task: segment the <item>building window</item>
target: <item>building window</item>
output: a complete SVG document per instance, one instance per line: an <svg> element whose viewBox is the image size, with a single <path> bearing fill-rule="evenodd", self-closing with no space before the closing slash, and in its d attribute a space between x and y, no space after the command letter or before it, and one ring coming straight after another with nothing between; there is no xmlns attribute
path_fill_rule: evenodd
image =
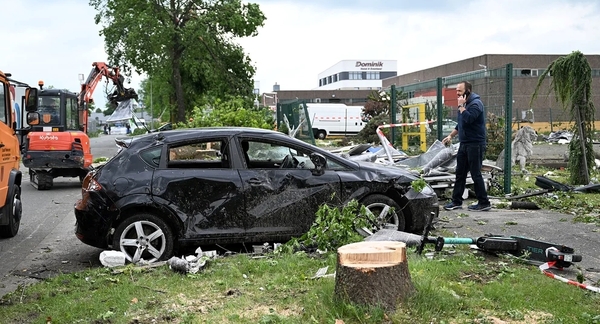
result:
<svg viewBox="0 0 600 324"><path fill-rule="evenodd" d="M366 79L369 80L376 80L380 79L380 75L379 72L367 72L366 75Z"/></svg>
<svg viewBox="0 0 600 324"><path fill-rule="evenodd" d="M333 82L337 82L338 80L338 74L334 74L336 75L333 75Z"/></svg>
<svg viewBox="0 0 600 324"><path fill-rule="evenodd" d="M352 80L362 80L362 72L349 72L349 79Z"/></svg>

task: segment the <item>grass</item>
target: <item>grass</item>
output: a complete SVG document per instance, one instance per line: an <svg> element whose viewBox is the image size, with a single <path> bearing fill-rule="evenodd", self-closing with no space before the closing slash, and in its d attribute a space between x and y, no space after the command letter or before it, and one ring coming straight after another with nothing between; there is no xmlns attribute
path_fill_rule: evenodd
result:
<svg viewBox="0 0 600 324"><path fill-rule="evenodd" d="M347 323L496 323L493 319L501 319L513 323L598 323L600 319L600 295L547 278L534 267L510 260L484 258L464 249L453 255L438 254L431 260L409 252L409 268L417 293L398 307L394 313L385 313L382 309L348 304L334 298L335 278L310 279L320 267L329 266L329 274L335 270L337 256L332 253L312 257L303 253L281 255L271 254L257 260L248 255L237 255L213 260L198 274L181 275L172 271L165 266L148 271L138 271L128 265L123 273L113 274L110 269L95 269L77 273L61 275L38 284L22 288L4 297L0 304L0 322L5 323L64 323L335 323L337 319Z"/></svg>

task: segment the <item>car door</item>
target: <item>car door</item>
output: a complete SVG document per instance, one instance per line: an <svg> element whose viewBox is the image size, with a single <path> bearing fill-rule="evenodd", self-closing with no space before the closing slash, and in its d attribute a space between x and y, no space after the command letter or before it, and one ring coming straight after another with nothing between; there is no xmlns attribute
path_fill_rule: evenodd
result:
<svg viewBox="0 0 600 324"><path fill-rule="evenodd" d="M172 143L165 146L164 153L165 159L154 173L152 184L153 197L160 205L168 206L177 213L184 225L184 239L224 239L244 236L244 217L242 186L241 180L237 171L231 167L229 149L227 138L208 138L204 139L189 140L181 143Z"/></svg>
<svg viewBox="0 0 600 324"><path fill-rule="evenodd" d="M246 233L254 239L272 239L300 235L306 232L314 221L316 212L321 204L325 203L338 204L341 186L340 178L334 170L326 170L323 174L315 175L314 168L309 158L310 150L291 143L260 138L239 138L236 142L241 151L239 152L245 161L245 168L238 169L242 182L247 216L246 225ZM291 157L292 161L289 165L285 160L286 156Z"/></svg>

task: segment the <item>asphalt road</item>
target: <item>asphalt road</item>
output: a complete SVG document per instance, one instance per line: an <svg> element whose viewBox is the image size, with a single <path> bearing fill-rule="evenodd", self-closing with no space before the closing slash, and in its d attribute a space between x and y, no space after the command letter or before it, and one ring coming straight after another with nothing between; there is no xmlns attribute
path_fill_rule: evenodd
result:
<svg viewBox="0 0 600 324"><path fill-rule="evenodd" d="M57 178L53 189L46 191L37 191L30 184L27 169L23 168L24 179L22 184L23 214L20 231L16 237L9 239L0 239L0 296L19 289L19 285L33 283L60 273L79 271L87 268L100 266L99 257L101 250L86 245L77 240L73 232L75 221L72 207L81 194L79 181L75 178ZM441 221L438 225L438 230L448 233L456 232L457 236L477 237L490 233L510 236L517 235L569 246L584 257L580 265L584 270L584 275L588 280L587 284L598 284L600 264L600 237L597 226L570 222L574 216L541 210L515 210L493 209L488 212L448 211L441 210L440 215ZM118 135L104 135L92 140L92 152L95 157L109 157L116 153L114 139ZM542 160L545 154L551 154L550 158L556 158L565 150L567 146L536 146L534 151ZM573 270L568 269L563 274L570 279L574 279L576 274ZM540 275L540 280L552 280Z"/></svg>
<svg viewBox="0 0 600 324"><path fill-rule="evenodd" d="M81 188L78 178L55 178L53 189L46 191L38 191L31 186L29 179L27 168L22 167L23 178L22 185L23 214L19 232L14 238L6 239L0 239L0 296L17 289L19 285L31 283L60 273L77 271L90 267L100 266L99 259L100 250L81 243L74 235L74 228L75 220L72 206L81 195ZM106 135L91 139L92 152L95 159L101 156L110 157L116 153L117 148L114 142L115 135Z"/></svg>

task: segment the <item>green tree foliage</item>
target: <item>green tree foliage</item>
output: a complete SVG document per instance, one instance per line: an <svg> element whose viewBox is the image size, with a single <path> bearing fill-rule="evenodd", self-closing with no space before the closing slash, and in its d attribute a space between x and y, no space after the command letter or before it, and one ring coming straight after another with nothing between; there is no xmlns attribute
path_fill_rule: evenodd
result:
<svg viewBox="0 0 600 324"><path fill-rule="evenodd" d="M379 143L380 141L376 133L376 130L378 126L391 123L391 94L385 91L373 91L367 98L367 102L363 109L363 116L369 120L366 126L361 130L357 136L357 138L361 141L369 143ZM401 91L397 91L396 96L396 106L397 111L401 111L402 105L406 105L407 95ZM388 131L384 129L384 133L387 135Z"/></svg>
<svg viewBox="0 0 600 324"><path fill-rule="evenodd" d="M390 122L390 116L386 114L380 114L375 117L371 118L362 130L357 134L357 138L360 142L369 143L380 143L380 140L376 133L377 127ZM389 131L388 130L384 130L384 133Z"/></svg>
<svg viewBox="0 0 600 324"><path fill-rule="evenodd" d="M155 74L150 77L142 80L138 93L143 104L146 108L145 113L160 121L167 122L175 119L171 117L171 112L176 112L176 107L174 97L174 92L168 80L159 76L158 74ZM194 107L196 105L191 102L190 107Z"/></svg>
<svg viewBox="0 0 600 324"><path fill-rule="evenodd" d="M190 128L194 127L226 126L249 127L268 129L273 129L274 125L274 120L272 112L269 108L258 108L254 107L252 101L249 99L239 97L235 97L228 100L216 99L194 108L190 119L185 123L179 123L177 127L186 127Z"/></svg>
<svg viewBox="0 0 600 324"><path fill-rule="evenodd" d="M390 96L387 92L383 91L372 91L367 97L367 102L363 109L363 115L369 119L377 116L381 114L389 114L391 101L390 100Z"/></svg>
<svg viewBox="0 0 600 324"><path fill-rule="evenodd" d="M90 5L99 11L95 18L96 23L102 26L101 35L105 36L105 46L109 59L113 65L124 66L123 72L129 73L132 68L137 72L160 78L160 82L153 83L153 89L167 88L159 91L169 95L169 106L175 107L175 121L184 122L187 114L186 107L193 107L196 98L211 94L250 95L253 87L252 80L255 70L242 48L234 42L236 38L253 36L257 35L257 28L263 25L265 17L257 4L244 3L240 0L190 0L168 1L134 0L90 0Z"/></svg>
<svg viewBox="0 0 600 324"><path fill-rule="evenodd" d="M340 247L347 244L363 241L364 237L359 234L358 230L365 228L373 230L373 224L377 224L375 216L367 211L366 207L355 200L351 200L345 206L331 206L327 204L322 204L316 214L316 218L309 231L299 238L293 238L281 247L281 253L291 253L304 248L317 248L323 251L335 251Z"/></svg>
<svg viewBox="0 0 600 324"><path fill-rule="evenodd" d="M539 89L546 77L551 77L551 86L556 98L571 115L571 121L575 121L573 129L574 135L569 145L569 161L568 166L570 173L570 180L572 184L589 184L589 167L594 161L593 144L591 138L593 127L595 109L592 100L591 90L592 84L591 68L585 56L580 51L575 51L570 54L559 58L552 62L539 78L537 86L531 99L530 106L538 94Z"/></svg>

